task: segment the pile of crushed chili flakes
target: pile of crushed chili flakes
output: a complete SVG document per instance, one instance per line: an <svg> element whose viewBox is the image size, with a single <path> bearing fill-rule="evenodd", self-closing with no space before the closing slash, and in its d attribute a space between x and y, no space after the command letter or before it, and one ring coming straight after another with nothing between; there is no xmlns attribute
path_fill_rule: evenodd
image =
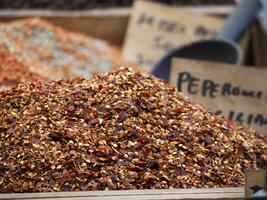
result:
<svg viewBox="0 0 267 200"><path fill-rule="evenodd" d="M17 88L0 92L0 192L28 192L61 191L137 189L162 188L187 188L196 187L200 188L221 187L234 187L244 185L244 170L262 168L266 167L267 142L263 135L257 132L213 115L207 110L192 101L162 81L151 76L125 68L101 76L95 76L89 80L78 78L67 81L43 81L27 84L21 84Z"/></svg>
<svg viewBox="0 0 267 200"><path fill-rule="evenodd" d="M28 82L40 80L44 80L45 78L34 70L35 69L32 69L28 66L18 60L17 61L16 55L8 52L1 52L0 50L0 90L9 89L16 86L20 83L24 82Z"/></svg>
<svg viewBox="0 0 267 200"><path fill-rule="evenodd" d="M116 68L113 66L118 66L128 64L120 58L120 49L114 46L105 41L82 34L66 30L59 26L54 25L48 21L36 18L28 18L30 19L18 20L0 24L0 50L18 54L17 55L17 59L22 62L37 68L47 68L47 70L43 70L41 74L47 77L52 76L48 68L53 68L55 71L53 75L57 78L68 78L78 76L89 77L96 73L107 72Z"/></svg>

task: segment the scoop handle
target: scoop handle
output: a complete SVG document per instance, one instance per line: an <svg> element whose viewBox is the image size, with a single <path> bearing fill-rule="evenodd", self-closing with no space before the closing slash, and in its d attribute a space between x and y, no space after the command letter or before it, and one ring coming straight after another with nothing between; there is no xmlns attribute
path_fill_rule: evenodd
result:
<svg viewBox="0 0 267 200"><path fill-rule="evenodd" d="M239 3L233 12L227 19L222 28L218 33L217 36L218 39L225 39L234 41L238 41L244 33L247 28L256 17L261 7L261 3L260 0L243 0L243 1Z"/></svg>

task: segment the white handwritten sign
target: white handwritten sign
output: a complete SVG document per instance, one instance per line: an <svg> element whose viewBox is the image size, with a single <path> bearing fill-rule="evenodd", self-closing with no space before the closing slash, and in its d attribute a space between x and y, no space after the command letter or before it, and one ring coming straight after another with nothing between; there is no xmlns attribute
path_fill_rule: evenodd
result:
<svg viewBox="0 0 267 200"><path fill-rule="evenodd" d="M156 3L146 1L142 1L135 1L130 20L123 48L123 56L125 59L132 60L140 66L148 70L150 70L154 63L156 61L170 50L185 43L200 39L213 37L218 29L222 26L223 20L217 18L189 12L180 8L176 8Z"/></svg>
<svg viewBox="0 0 267 200"><path fill-rule="evenodd" d="M172 62L170 80L171 84L177 87L178 90L188 96L195 101L209 108L216 114L222 115L232 120L240 122L247 126L251 127L267 135L267 69L261 68L243 66L239 66L210 62L175 58Z"/></svg>

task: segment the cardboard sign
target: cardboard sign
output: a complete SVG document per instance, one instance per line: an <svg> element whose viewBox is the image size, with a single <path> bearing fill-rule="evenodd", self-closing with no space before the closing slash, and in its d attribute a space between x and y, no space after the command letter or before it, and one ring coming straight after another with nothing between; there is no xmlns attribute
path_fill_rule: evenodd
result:
<svg viewBox="0 0 267 200"><path fill-rule="evenodd" d="M174 48L183 44L196 40L213 37L217 31L223 26L223 20L216 18L199 14L191 13L180 8L176 8L156 3L145 1L135 1L127 31L122 53L124 58L135 62L137 65L142 67L149 71L155 62L169 51Z"/></svg>
<svg viewBox="0 0 267 200"><path fill-rule="evenodd" d="M264 188L265 180L266 175L264 174L266 173L265 170L247 170L245 173L245 197L249 197L253 194L254 194L260 190Z"/></svg>
<svg viewBox="0 0 267 200"><path fill-rule="evenodd" d="M176 86L178 90L188 96L196 102L204 105L205 107L210 108L216 114L222 115L229 119L243 123L246 127L251 127L267 135L267 69L261 68L231 65L211 62L174 58L172 64L171 68L170 83L175 86Z"/></svg>

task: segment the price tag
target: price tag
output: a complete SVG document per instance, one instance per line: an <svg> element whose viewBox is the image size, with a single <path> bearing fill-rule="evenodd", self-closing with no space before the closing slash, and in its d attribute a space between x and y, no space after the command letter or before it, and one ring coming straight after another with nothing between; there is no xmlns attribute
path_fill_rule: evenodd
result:
<svg viewBox="0 0 267 200"><path fill-rule="evenodd" d="M211 109L215 114L222 115L231 120L240 122L249 127L251 127L267 135L267 74L267 69L254 67L240 66L211 62L174 58L172 64L171 68L170 83L175 86L176 86L178 90L188 96L196 102L202 104L206 107Z"/></svg>
<svg viewBox="0 0 267 200"><path fill-rule="evenodd" d="M186 43L196 40L213 37L223 24L223 20L217 18L189 12L180 8L176 8L156 3L146 1L140 1L135 1L130 20L123 48L123 58L133 61L138 65L149 71L155 62L169 51L174 48Z"/></svg>

